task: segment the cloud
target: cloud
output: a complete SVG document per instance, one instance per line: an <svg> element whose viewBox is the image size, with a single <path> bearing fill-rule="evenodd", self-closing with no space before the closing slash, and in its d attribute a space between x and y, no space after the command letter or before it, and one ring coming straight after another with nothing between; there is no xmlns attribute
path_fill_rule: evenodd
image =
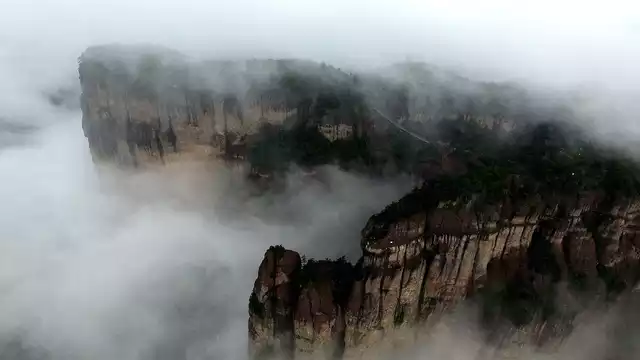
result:
<svg viewBox="0 0 640 360"><path fill-rule="evenodd" d="M611 120L610 112L616 111L615 121L620 133L638 134L636 97L640 96L640 33L638 25L640 9L632 0L594 1L565 0L560 2L547 0L517 4L504 0L475 1L465 0L443 1L390 0L366 1L308 0L304 1L276 0L265 2L250 0L233 1L175 0L152 1L100 0L28 0L7 4L0 15L0 85L3 112L23 118L39 109L45 113L50 110L30 100L29 92L76 84L76 58L87 46L105 43L154 43L179 50L195 57L299 57L326 61L340 66L367 69L405 59L422 60L456 70L470 77L488 80L516 80L547 89L580 91L591 109L589 115L597 114L597 124L606 127ZM34 114L30 120L46 122L47 117Z"/></svg>
<svg viewBox="0 0 640 360"><path fill-rule="evenodd" d="M541 1L518 4L502 0L478 2L457 0L448 2L403 0L399 1L300 1L278 0L266 2L243 0L232 2L194 0L174 1L127 1L32 0L12 3L3 13L3 41L11 45L12 52L48 54L45 62L63 63L90 44L114 42L155 42L189 52L212 56L286 54L338 62L348 62L365 66L376 60L401 60L407 57L419 57L444 64L460 64L477 71L486 70L490 74L547 81L604 81L613 86L637 86L640 49L637 21L640 10L629 1L594 2L590 1Z"/></svg>
<svg viewBox="0 0 640 360"><path fill-rule="evenodd" d="M302 182L292 173L289 193L245 202L238 213L237 198L226 197L228 177L178 169L132 175L111 169L96 169L91 162L77 112L53 107L46 98L47 91L77 86L76 59L87 46L102 43L158 43L198 57L291 56L323 60L340 65L367 68L405 59L422 59L485 79L519 79L551 87L587 84L605 98L624 99L615 108L630 115L639 82L640 45L637 10L631 2L541 1L526 4L503 1L249 1L21 0L3 4L0 19L0 227L0 340L20 339L1 351L19 351L18 359L41 355L55 359L166 359L243 358L246 335L246 301L264 248L279 243L318 257L357 253L357 236L367 217L401 194L408 184L402 178L393 184L381 184L326 168L329 186ZM633 120L624 120L622 129L635 129ZM26 130L17 139L16 127Z"/></svg>
<svg viewBox="0 0 640 360"><path fill-rule="evenodd" d="M294 172L291 176L291 191L277 196L271 205L260 199L239 203L240 190L228 187L228 176L222 168L216 173L183 168L189 164L154 172L132 174L112 169L96 169L92 163L81 130L77 113L69 113L72 118L38 132L31 145L0 150L0 172L4 181L0 190L0 292L0 340L20 335L25 343L39 346L53 359L120 359L177 358L204 359L206 354L220 356L221 350L233 355L225 358L241 358L246 348L246 302L263 252L270 245L280 243L313 256L330 257L357 250L359 230L368 216L406 191L407 183L379 184L326 168L329 190L324 185L301 183ZM247 210L238 211L238 206L246 206Z"/></svg>

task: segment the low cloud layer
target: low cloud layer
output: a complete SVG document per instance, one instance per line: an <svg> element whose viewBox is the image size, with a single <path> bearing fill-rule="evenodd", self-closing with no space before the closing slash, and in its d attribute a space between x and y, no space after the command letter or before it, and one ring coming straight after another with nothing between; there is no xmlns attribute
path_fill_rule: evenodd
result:
<svg viewBox="0 0 640 360"><path fill-rule="evenodd" d="M32 146L8 148L0 153L0 169L3 175L0 211L0 286L2 293L0 300L0 338L11 339L16 336L56 359L174 359L179 358L204 359L206 355L224 358L241 358L246 348L246 310L248 295L263 253L271 244L281 244L318 257L333 257L347 253L357 256L359 231L369 215L406 191L408 183L399 180L396 184L378 184L327 168L328 185L298 183L295 173L290 176L290 191L271 200L260 198L239 203L236 196L221 197L222 192L238 192L238 188L226 188L228 175L221 169L216 173L187 169L170 169L133 175L110 169L95 169L92 163L75 112L73 118L38 133Z"/></svg>
<svg viewBox="0 0 640 360"><path fill-rule="evenodd" d="M447 1L299 1L279 0L264 2L245 0L230 2L193 0L175 1L132 1L26 0L5 5L0 16L0 103L3 114L29 121L48 123L48 117L39 115L49 110L33 100L30 94L76 85L76 58L87 46L108 43L153 43L176 49L194 57L213 58L260 57L297 57L329 62L340 66L370 69L395 61L420 60L458 71L473 78L488 80L513 80L548 89L577 91L585 100L576 106L587 116L596 117L597 132L608 133L614 127L616 135L606 137L607 142L620 134L637 134L637 99L640 95L640 8L631 0L617 0L605 2L568 0L560 2L548 0L517 4L505 0L475 1L463 0ZM37 116L27 116L25 108L31 113L40 110Z"/></svg>
<svg viewBox="0 0 640 360"><path fill-rule="evenodd" d="M128 1L28 0L11 4L3 10L0 41L6 63L33 76L28 80L34 84L58 76L61 71L51 72L51 64L57 69L74 69L69 60L91 44L118 42L154 42L196 55L224 57L241 56L294 56L362 66L407 59L422 59L443 65L466 68L475 75L506 78L519 78L544 84L600 84L609 88L638 90L640 75L636 65L640 59L640 10L631 1L619 0L604 3L588 1L538 1L534 3L516 4L501 0L479 2L460 0L447 2L427 1L298 1L279 0L267 2L244 0L229 2L192 0L180 1Z"/></svg>

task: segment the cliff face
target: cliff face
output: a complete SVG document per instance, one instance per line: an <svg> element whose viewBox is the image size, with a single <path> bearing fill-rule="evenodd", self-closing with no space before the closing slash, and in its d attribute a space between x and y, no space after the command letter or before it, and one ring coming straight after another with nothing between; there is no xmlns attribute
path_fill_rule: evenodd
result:
<svg viewBox="0 0 640 360"><path fill-rule="evenodd" d="M194 63L173 52L99 47L88 49L79 61L84 131L95 160L138 166L188 160L208 160L221 155L240 164L249 163L255 179L286 171L290 162L307 167L336 162L347 169L365 168L375 175L396 171L412 173L423 186L369 219L361 234L362 258L354 265L343 260L306 261L296 252L273 246L265 255L249 303L250 351L256 356L273 354L290 358L303 354L319 358L368 358L383 345L395 346L418 341L444 313L466 299L480 307L489 345L513 349L509 342L547 345L571 332L571 321L584 305L582 299L607 299L631 287L638 281L640 188L640 166L633 161L601 150L568 124L547 122L550 117L573 118L560 110L526 102L527 96L501 86L438 79L416 64L398 67L399 74L389 77L366 74L353 75L322 64L285 60L218 61Z"/></svg>
<svg viewBox="0 0 640 360"><path fill-rule="evenodd" d="M416 172L443 150L439 147L423 152L425 143L420 134L408 141L405 133L413 131L423 134L433 131L434 119L474 115L480 123L504 126L505 120L522 113L540 113L540 109L530 110L521 106L506 111L496 104L505 102L515 93L511 87L467 81L468 91L450 87L451 82L446 78L435 77L425 68L416 64L400 66L389 76L365 73L353 74L327 65L300 60L277 59L226 61L194 61L165 49L118 46L100 46L87 49L78 60L84 132L95 160L134 165L160 164L177 160L206 160L222 155L228 160L250 160L252 166L264 173L279 171L290 162L306 167L337 162L350 168L366 167L380 173L387 167ZM399 84L395 72L404 68L402 76L416 83Z"/></svg>
<svg viewBox="0 0 640 360"><path fill-rule="evenodd" d="M565 197L532 198L518 203L505 202L494 206L454 207L419 189L371 218L362 232L362 257L355 267L341 260L301 263L299 255L294 252L275 247L268 250L260 267L249 307L250 348L253 355L275 353L289 355L309 355L313 358L367 358L384 346L395 346L412 343L429 334L423 329L437 322L440 315L467 298L482 308L482 323L487 329L487 341L506 352L518 348L518 344L549 345L571 332L571 321L580 309L579 300L611 297L634 286L640 274L640 199L616 200L594 193Z"/></svg>
<svg viewBox="0 0 640 360"><path fill-rule="evenodd" d="M227 154L229 159L244 159L246 155L246 136L256 132L263 123L281 124L288 118L295 117L296 109L277 96L261 98L255 94L245 94L240 90L248 86L244 78L251 67L255 71L268 63L238 62L234 63L218 62L204 68L203 64L192 64L179 57L151 51L136 52L128 48L121 52L115 47L89 48L80 58L79 72L82 91L83 129L95 160L132 165L162 164L166 161L209 160L223 154ZM211 84L204 82L201 76L211 78Z"/></svg>

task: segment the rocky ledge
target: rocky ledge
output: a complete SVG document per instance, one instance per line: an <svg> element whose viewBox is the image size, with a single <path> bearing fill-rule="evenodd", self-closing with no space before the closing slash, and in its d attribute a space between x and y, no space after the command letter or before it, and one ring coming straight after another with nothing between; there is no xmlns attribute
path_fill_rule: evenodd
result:
<svg viewBox="0 0 640 360"><path fill-rule="evenodd" d="M571 334L577 315L595 304L607 304L635 287L640 275L640 165L620 152L602 145L568 122L517 119L515 128L509 131L459 117L456 121L443 119L437 123L438 138L448 149L447 161L456 163L461 171L426 173L422 185L368 220L361 234L362 257L353 265L342 259L335 261L303 261L295 252L277 247L268 250L259 270L249 305L249 330L250 352L255 358L272 354L279 356L343 359L375 358L384 347L395 349L418 342L433 333L430 329L453 310L469 304L480 313L478 322L466 319L480 327L486 351L478 356L480 360L510 357L524 348L553 349Z"/></svg>
<svg viewBox="0 0 640 360"><path fill-rule="evenodd" d="M121 164L146 165L188 160L208 160L219 155L232 164L247 164L253 179L286 172L290 163L309 168L328 163L378 176L393 171L413 174L420 187L369 219L361 234L362 257L353 265L344 259L316 261L276 245L265 253L249 303L249 347L253 357L370 358L383 346L395 347L416 342L447 312L463 302L479 307L488 345L498 349L518 349L523 344L551 346L572 332L572 320L589 302L610 300L634 287L639 277L640 165L634 160L596 143L573 125L575 117L566 107L536 103L518 89L507 85L477 83L435 76L423 66L408 63L393 69L391 77L348 73L326 65L294 60L263 60L194 62L168 50L111 46L90 48L79 58L83 128L95 160ZM503 355L486 352L487 360Z"/></svg>
<svg viewBox="0 0 640 360"><path fill-rule="evenodd" d="M391 347L413 343L446 312L466 298L482 308L482 324L487 328L487 341L505 351L524 344L549 345L571 332L571 320L581 310L575 301L585 298L605 300L631 288L638 281L640 254L640 199L613 200L600 193L588 193L567 197L534 197L518 202L506 201L494 206L475 204L455 208L430 188L414 191L370 219L362 232L362 257L354 266L342 259L334 261L303 261L298 253L276 246L267 251L261 264L249 304L250 353L259 358L271 354L290 358L305 355L315 358L368 358L384 344Z"/></svg>
<svg viewBox="0 0 640 360"><path fill-rule="evenodd" d="M127 165L160 165L174 161L211 160L222 158L236 165L248 164L254 175L273 174L287 170L290 164L305 167L337 163L345 169L365 169L370 173L406 172L423 173L422 168L433 168L433 160L448 153L439 147L426 150L416 145L440 117L458 117L461 111L473 113L479 122L500 126L508 124L515 114L540 114L541 110L522 105L505 108L500 105L515 97L519 104L529 104L529 97L510 86L468 81L458 85L474 90L466 92L450 85L454 82L443 74L435 76L425 64L406 64L379 71L388 75L347 72L323 63L292 59L265 59L196 61L170 50L152 47L109 45L88 48L79 58L79 76L82 93L83 129L95 161ZM407 132L423 134L407 139ZM476 106L462 109L458 102ZM396 119L402 119L402 125L395 123ZM399 82L399 77L412 80Z"/></svg>

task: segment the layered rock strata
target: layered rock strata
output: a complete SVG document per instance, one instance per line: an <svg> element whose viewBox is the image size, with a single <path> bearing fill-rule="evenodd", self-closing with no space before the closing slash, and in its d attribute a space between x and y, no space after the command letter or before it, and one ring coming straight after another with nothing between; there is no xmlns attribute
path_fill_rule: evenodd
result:
<svg viewBox="0 0 640 360"><path fill-rule="evenodd" d="M482 311L482 324L488 328L486 341L500 349L518 349L522 344L549 345L571 332L571 321L580 310L579 298L610 297L630 288L638 281L640 254L640 199L615 200L598 193L581 194L570 197L531 198L517 203L507 201L492 206L470 205L462 206L438 200L436 195L424 190L417 190L372 217L362 231L362 258L353 266L342 260L301 263L299 254L275 246L268 250L260 267L249 307L250 350L253 355L276 354L306 358L368 358L384 344L392 347L412 343L429 332L414 330L436 323L440 315L466 299L474 300ZM488 352L487 359L499 356Z"/></svg>
<svg viewBox="0 0 640 360"><path fill-rule="evenodd" d="M123 164L160 164L166 161L207 160L224 154L233 159L244 159L247 153L246 136L256 133L263 123L280 124L296 116L296 106L286 102L281 91L269 91L253 83L268 84L269 78L264 74L275 74L284 62L270 61L220 61L208 63L195 63L173 53L168 54L157 49L140 49L129 47L102 46L87 49L79 59L79 75L82 91L83 129L95 160Z"/></svg>

